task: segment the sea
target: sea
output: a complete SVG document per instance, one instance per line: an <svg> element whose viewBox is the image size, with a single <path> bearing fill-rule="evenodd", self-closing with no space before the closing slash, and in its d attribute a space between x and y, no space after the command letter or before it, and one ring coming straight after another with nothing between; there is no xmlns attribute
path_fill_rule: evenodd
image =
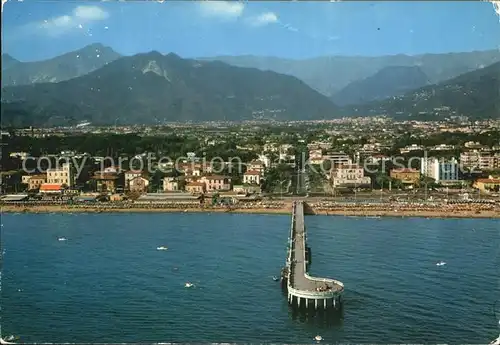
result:
<svg viewBox="0 0 500 345"><path fill-rule="evenodd" d="M4 337L11 334L19 337L20 342L73 342L102 343L137 342L314 343L313 337L320 335L325 343L407 343L486 344L499 335L497 299L500 299L499 272L500 222L493 219L374 218L331 216L307 216L305 220L312 253L311 275L338 279L345 284L343 309L334 315L310 315L294 313L289 307L278 282L273 279L284 265L291 218L285 215L158 213L60 214L3 214L1 218L2 266L1 295L1 330ZM185 287L186 281L194 285L190 288ZM168 250L156 250L162 245ZM447 263L438 267L440 260Z"/></svg>

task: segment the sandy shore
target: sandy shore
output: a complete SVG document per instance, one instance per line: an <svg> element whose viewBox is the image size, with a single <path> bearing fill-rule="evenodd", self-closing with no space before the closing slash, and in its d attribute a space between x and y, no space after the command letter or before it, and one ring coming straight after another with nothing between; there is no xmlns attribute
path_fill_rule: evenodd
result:
<svg viewBox="0 0 500 345"><path fill-rule="evenodd" d="M32 206L28 207L20 206L3 205L0 210L3 213L105 213L229 213L252 214L291 214L291 208L287 206L280 208L238 208L229 210L226 208L189 208L185 209L179 208L108 208L104 207L86 208L62 206L58 205L40 206ZM307 213L321 215L351 216L370 217L414 217L437 218L500 218L500 210L482 210L478 213L474 210L460 210L454 211L449 209L421 210L369 210L352 208L348 210L318 210L313 208Z"/></svg>
<svg viewBox="0 0 500 345"><path fill-rule="evenodd" d="M184 209L180 208L112 208L100 207L90 208L68 207L55 205L45 206L36 206L24 207L12 206L2 206L0 212L5 213L87 213L235 213L258 214L290 214L292 208L245 208L228 210L227 208L188 208Z"/></svg>
<svg viewBox="0 0 500 345"><path fill-rule="evenodd" d="M350 210L320 211L314 211L314 214L321 215L333 215L352 216L375 217L414 217L437 218L500 218L500 211L481 211L479 214L474 211L461 211L451 212L448 210L440 210L438 209L434 211L422 211L416 210L408 211L410 210L400 211L386 210L382 211Z"/></svg>

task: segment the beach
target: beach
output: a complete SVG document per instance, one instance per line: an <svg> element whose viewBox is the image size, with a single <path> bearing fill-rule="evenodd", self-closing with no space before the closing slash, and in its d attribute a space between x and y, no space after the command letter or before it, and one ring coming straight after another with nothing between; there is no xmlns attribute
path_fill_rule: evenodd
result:
<svg viewBox="0 0 500 345"><path fill-rule="evenodd" d="M0 209L2 213L232 213L255 214L291 214L291 203L274 203L269 205L262 204L258 205L247 205L240 207L187 205L183 206L179 205L172 206L164 205L130 205L126 206L114 205L2 205ZM306 213L310 215L326 215L372 217L414 217L437 218L500 218L500 210L499 206L483 205L436 205L432 206L384 205L342 205L336 204L310 203L306 209Z"/></svg>

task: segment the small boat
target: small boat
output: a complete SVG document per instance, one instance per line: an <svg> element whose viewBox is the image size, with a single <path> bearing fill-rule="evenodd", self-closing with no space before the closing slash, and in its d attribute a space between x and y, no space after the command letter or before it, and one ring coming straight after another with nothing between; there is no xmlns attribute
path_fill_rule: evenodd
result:
<svg viewBox="0 0 500 345"><path fill-rule="evenodd" d="M494 340L493 341L488 344L490 345L500 345L500 334L499 337Z"/></svg>
<svg viewBox="0 0 500 345"><path fill-rule="evenodd" d="M442 261L438 261L440 262L436 263L436 266L442 266L446 265L446 262Z"/></svg>
<svg viewBox="0 0 500 345"><path fill-rule="evenodd" d="M272 280L273 278L273 281L279 281L279 278L277 276L273 276Z"/></svg>
<svg viewBox="0 0 500 345"><path fill-rule="evenodd" d="M0 338L0 344L15 344L15 343L11 341L15 341L20 339L19 338L18 336L10 335L4 338Z"/></svg>
<svg viewBox="0 0 500 345"><path fill-rule="evenodd" d="M160 246L155 249L159 250L163 250L161 251L168 250L168 247L164 246Z"/></svg>
<svg viewBox="0 0 500 345"><path fill-rule="evenodd" d="M67 241L67 238L63 237L59 237L58 240L59 241Z"/></svg>
<svg viewBox="0 0 500 345"><path fill-rule="evenodd" d="M187 288L195 287L193 286L195 285L189 282L186 282L185 285L186 289Z"/></svg>
<svg viewBox="0 0 500 345"><path fill-rule="evenodd" d="M316 335L318 336L315 336L314 340L319 341L323 340L323 339L320 335Z"/></svg>

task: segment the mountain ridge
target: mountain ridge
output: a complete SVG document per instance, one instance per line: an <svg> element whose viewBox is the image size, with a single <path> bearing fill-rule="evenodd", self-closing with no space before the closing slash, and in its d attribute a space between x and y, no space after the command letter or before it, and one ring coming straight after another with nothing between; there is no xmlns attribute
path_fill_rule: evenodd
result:
<svg viewBox="0 0 500 345"><path fill-rule="evenodd" d="M93 71L122 56L111 48L98 43L94 43L77 50L73 51L45 60L26 62L19 61L2 70L2 86L25 85L48 82L57 82L66 80L81 76ZM2 66L4 57L2 54Z"/></svg>
<svg viewBox="0 0 500 345"><path fill-rule="evenodd" d="M493 50L462 52L455 52L440 54L431 54L409 55L401 54L371 57L363 56L323 56L297 60L274 57L261 57L252 55L232 56L199 57L200 60L220 60L233 65L243 67L254 67L264 70L271 70L280 73L289 74L303 80L311 87L330 97L352 82L369 77L385 67L394 66L419 66L429 79L432 84L453 78L459 75L496 62L500 61L500 50L492 49Z"/></svg>
<svg viewBox="0 0 500 345"><path fill-rule="evenodd" d="M200 61L182 58L172 53L164 55L156 51L119 58L86 75L56 83L46 83L2 88L2 122L14 125L46 125L69 124L84 120L102 124L113 124L118 115L122 124L153 123L160 121L196 121L217 120L274 119L331 118L339 110L328 98L315 91L295 77L257 69L235 67L219 61Z"/></svg>
<svg viewBox="0 0 500 345"><path fill-rule="evenodd" d="M473 119L496 118L500 117L500 61L490 65L461 75L446 81L437 84L426 86L408 92L401 96L386 100L372 102L362 105L357 105L343 109L352 114L366 115L383 113L398 118L424 118L437 119L454 115L467 116Z"/></svg>
<svg viewBox="0 0 500 345"><path fill-rule="evenodd" d="M372 101L400 95L407 91L417 89L430 83L428 78L422 70L417 66L389 66L381 69L373 75L363 79L352 82L331 97L333 102L341 106L356 104L361 104Z"/></svg>

